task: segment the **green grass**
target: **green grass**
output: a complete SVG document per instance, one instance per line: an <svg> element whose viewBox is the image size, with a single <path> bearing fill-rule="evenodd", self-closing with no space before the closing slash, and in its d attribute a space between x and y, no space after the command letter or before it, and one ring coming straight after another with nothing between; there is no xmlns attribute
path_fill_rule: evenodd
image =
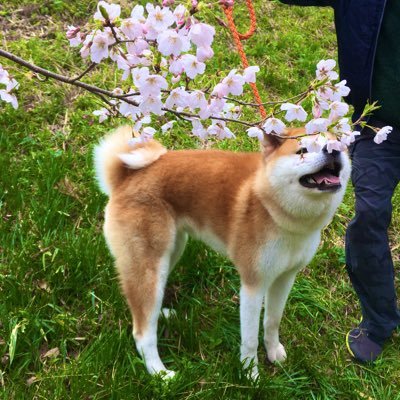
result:
<svg viewBox="0 0 400 400"><path fill-rule="evenodd" d="M160 351L167 366L179 372L178 377L167 385L148 375L134 348L129 311L120 293L112 261L102 236L103 209L107 201L94 184L91 152L96 141L118 121L99 126L90 113L100 105L97 99L74 88L49 81L39 83L26 71L1 60L20 81L20 110L3 107L0 114L0 345L0 395L5 399L349 399L400 399L400 342L398 333L387 345L382 358L373 366L362 366L352 362L344 346L345 333L360 317L357 301L344 269L343 239L346 226L352 215L353 201L351 187L331 226L325 230L320 248L312 263L299 275L290 297L282 325L281 336L288 352L288 361L280 366L264 363L265 351L260 345L261 377L257 384L246 379L240 366L239 353L238 277L231 263L198 242L191 242L169 281L164 305L176 308L178 317L160 321ZM245 45L251 62L261 66L259 85L264 99L287 98L303 90L314 73L315 65L320 59L336 55L332 12L327 9L295 8L258 0L259 31ZM83 62L68 46L62 31L68 23L81 21L93 12L96 2L88 0L77 2L12 0L0 6L3 47L44 67L73 75L82 68ZM212 70L228 70L240 62L227 33L221 27ZM391 232L395 264L398 269L399 197L397 193L394 199L395 210ZM196 143L180 131L162 139L171 148L197 147ZM111 87L119 78L101 67L89 79L96 84ZM219 143L221 148L254 149L258 146L237 129L238 141ZM238 21L244 31L247 24L243 7Z"/></svg>

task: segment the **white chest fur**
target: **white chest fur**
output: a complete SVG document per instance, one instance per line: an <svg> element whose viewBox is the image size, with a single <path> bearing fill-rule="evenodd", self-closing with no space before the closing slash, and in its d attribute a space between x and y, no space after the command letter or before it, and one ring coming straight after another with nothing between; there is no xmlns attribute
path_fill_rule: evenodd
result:
<svg viewBox="0 0 400 400"><path fill-rule="evenodd" d="M283 273L290 270L299 270L309 263L317 250L320 240L320 231L315 231L311 234L307 235L302 235L283 233L279 235L276 239L268 241L260 253L258 265L266 282L270 282Z"/></svg>

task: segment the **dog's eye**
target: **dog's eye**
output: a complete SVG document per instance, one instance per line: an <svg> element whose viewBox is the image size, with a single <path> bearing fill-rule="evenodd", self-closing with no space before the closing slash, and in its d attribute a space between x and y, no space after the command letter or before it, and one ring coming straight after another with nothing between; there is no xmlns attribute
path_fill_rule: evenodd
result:
<svg viewBox="0 0 400 400"><path fill-rule="evenodd" d="M304 148L304 147L300 149L295 153L299 155L303 154L308 153L307 148Z"/></svg>

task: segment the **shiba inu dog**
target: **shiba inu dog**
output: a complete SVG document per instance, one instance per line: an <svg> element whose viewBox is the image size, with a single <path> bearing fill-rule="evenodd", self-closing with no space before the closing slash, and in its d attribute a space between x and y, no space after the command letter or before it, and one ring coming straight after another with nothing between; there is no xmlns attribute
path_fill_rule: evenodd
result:
<svg viewBox="0 0 400 400"><path fill-rule="evenodd" d="M174 372L167 370L160 358L157 347L157 324L168 275L182 254L189 234L200 239L232 260L241 277L240 301L241 341L240 356L245 368L251 366L249 372L253 378L258 377L257 360L259 317L264 302L264 342L270 362L285 360L286 352L279 339L279 326L286 301L298 271L309 263L318 248L321 230L332 218L343 197L350 172L350 164L347 154L335 151L329 154L326 148L318 153L307 153L294 138L283 139L268 134L259 153L238 153L214 150L167 151L161 144L154 140L134 145L127 144L132 132L129 127L121 127L101 141L95 150L95 166L100 187L110 197L105 213L104 233L109 247L114 257L122 288L133 318L133 334L137 349L144 360L149 373L172 377ZM287 131L286 136L292 137L305 133L300 128Z"/></svg>

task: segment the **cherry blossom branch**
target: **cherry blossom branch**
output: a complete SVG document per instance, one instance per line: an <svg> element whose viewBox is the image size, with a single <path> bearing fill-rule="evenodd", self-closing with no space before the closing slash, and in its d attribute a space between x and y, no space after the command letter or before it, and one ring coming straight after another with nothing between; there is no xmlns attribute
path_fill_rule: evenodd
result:
<svg viewBox="0 0 400 400"><path fill-rule="evenodd" d="M110 106L112 105L106 98L105 96L123 101L129 104L137 107L140 103L127 99L127 94L121 95L117 95L110 91L77 80L78 77L70 78L53 72L28 62L25 60L13 54L2 49L0 49L0 56L9 59L9 60L27 68L35 73L72 85L82 88L100 97L104 102ZM252 127L263 122L263 121L250 122L238 120L232 118L228 118L215 116L211 116L210 119L221 121L237 123L248 127ZM170 113L174 115L194 119L200 119L200 115L186 112L178 111L163 107L162 110ZM89 68L87 68L81 75L83 76L89 72ZM93 69L93 65L90 70Z"/></svg>

